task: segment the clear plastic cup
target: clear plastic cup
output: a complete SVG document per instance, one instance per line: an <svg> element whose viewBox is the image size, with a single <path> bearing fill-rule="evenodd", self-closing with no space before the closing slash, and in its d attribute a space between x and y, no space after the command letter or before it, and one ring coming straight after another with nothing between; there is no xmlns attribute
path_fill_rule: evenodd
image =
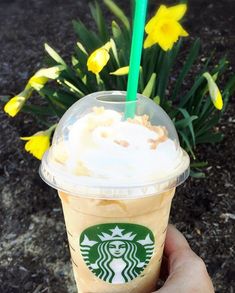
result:
<svg viewBox="0 0 235 293"><path fill-rule="evenodd" d="M79 292L137 292L146 293L154 291L159 275L171 203L176 187L187 179L189 172L189 158L186 152L180 147L178 138L174 125L163 109L146 97L139 95L136 102L125 102L126 92L116 91L94 93L83 98L74 104L64 115L57 126L51 147L48 152L44 155L40 169L40 175L45 182L58 190L62 203L75 278ZM136 106L136 118L124 120L125 109L129 106Z"/></svg>

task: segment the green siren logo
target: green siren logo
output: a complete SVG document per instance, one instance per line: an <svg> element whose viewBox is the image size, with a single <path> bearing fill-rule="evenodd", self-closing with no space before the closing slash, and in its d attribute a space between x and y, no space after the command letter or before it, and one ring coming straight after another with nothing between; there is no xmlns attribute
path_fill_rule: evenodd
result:
<svg viewBox="0 0 235 293"><path fill-rule="evenodd" d="M154 237L152 232L147 228L141 225L122 223L113 224L102 224L90 227L88 229L84 230L80 237L80 249L84 260L89 269L99 278L104 281L114 284L122 284L130 281L137 277L144 269L149 262L152 256L154 248Z"/></svg>

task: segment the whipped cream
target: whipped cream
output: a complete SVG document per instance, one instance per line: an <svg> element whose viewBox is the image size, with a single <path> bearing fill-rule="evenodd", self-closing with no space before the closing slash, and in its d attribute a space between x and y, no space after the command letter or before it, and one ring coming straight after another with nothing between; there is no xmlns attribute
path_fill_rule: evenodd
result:
<svg viewBox="0 0 235 293"><path fill-rule="evenodd" d="M68 126L66 140L53 145L52 156L56 162L62 164L67 172L77 176L78 180L85 184L93 183L101 185L134 184L143 184L157 181L168 176L173 173L182 160L181 149L175 142L168 137L165 127L161 126L152 126L148 119L148 116L137 116L133 119L124 120L122 113L106 109L99 107L76 121L72 125Z"/></svg>

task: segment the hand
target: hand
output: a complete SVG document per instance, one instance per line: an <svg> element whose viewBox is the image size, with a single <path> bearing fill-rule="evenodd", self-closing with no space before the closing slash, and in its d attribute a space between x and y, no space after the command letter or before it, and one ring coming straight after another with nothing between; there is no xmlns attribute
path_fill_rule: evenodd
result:
<svg viewBox="0 0 235 293"><path fill-rule="evenodd" d="M161 275L167 278L163 287L154 293L214 293L214 289L210 278L207 271L205 264L202 259L193 252L184 236L173 226L169 225L167 231L163 262Z"/></svg>

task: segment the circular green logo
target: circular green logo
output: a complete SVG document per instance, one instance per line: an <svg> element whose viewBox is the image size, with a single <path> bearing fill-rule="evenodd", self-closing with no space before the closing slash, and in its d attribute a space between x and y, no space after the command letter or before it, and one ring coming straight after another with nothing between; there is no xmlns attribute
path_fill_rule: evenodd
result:
<svg viewBox="0 0 235 293"><path fill-rule="evenodd" d="M122 284L130 281L137 277L142 272L149 262L152 256L154 248L154 237L152 231L141 225L122 223L110 223L108 224L102 224L90 227L83 231L80 237L80 249L83 259L90 270L99 278L104 281L114 284Z"/></svg>

